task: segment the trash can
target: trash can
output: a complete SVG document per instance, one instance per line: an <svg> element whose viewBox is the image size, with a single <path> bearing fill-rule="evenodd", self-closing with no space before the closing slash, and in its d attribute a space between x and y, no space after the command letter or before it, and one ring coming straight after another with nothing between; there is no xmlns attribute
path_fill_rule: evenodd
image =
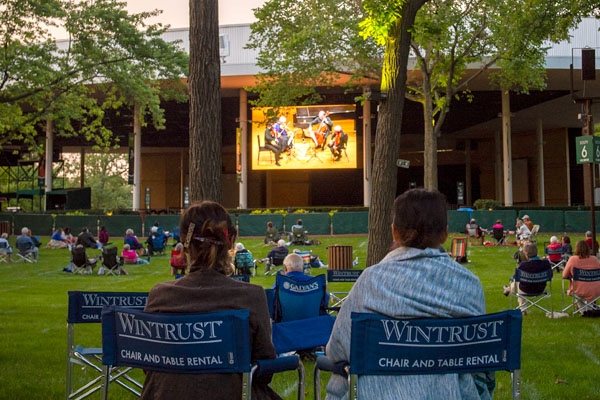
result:
<svg viewBox="0 0 600 400"><path fill-rule="evenodd" d="M333 270L345 270L352 269L352 246L338 245L328 246L328 269Z"/></svg>

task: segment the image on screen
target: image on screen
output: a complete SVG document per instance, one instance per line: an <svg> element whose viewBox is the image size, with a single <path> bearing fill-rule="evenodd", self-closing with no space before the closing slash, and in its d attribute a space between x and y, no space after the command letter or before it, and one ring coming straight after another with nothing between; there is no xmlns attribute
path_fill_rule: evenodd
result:
<svg viewBox="0 0 600 400"><path fill-rule="evenodd" d="M269 108L252 108L252 170L317 169L346 169L357 168L357 142L355 125L356 111L355 105L320 105L318 106L299 106L280 108L279 114L269 120L267 116Z"/></svg>

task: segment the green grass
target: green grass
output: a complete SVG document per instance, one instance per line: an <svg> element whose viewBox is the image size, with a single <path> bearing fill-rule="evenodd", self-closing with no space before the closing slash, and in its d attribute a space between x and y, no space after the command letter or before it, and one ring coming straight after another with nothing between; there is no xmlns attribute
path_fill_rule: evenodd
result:
<svg viewBox="0 0 600 400"><path fill-rule="evenodd" d="M62 273L62 268L68 264L69 254L67 250L42 250L38 264L0 263L2 282L0 289L0 399L55 399L64 397L66 362L66 333L67 291L77 290L147 291L158 282L170 280L167 256L154 257L149 265L127 266L129 276L109 277L93 275L81 276ZM522 360L523 399L597 399L600 392L600 341L600 320L577 317L551 320L545 317L541 311L535 310L524 318ZM509 299L502 295L502 287L513 273L515 263L511 256L516 247L479 247L469 247L469 263L465 266L481 279L485 292L488 313L509 308ZM321 238L323 243L312 248L327 263L327 246L334 244L351 244L363 267L366 254L366 237ZM100 342L99 325L79 326L76 330L76 343L96 347ZM287 399L295 398L294 373L275 376L272 386ZM510 399L509 373L497 373L496 399ZM243 244L257 257L264 257L270 248L263 246L261 239L242 239ZM560 278L555 276L553 288L555 310L561 306ZM275 277L264 277L259 265L259 275L251 281L268 288L273 284ZM308 398L312 398L312 363L305 363ZM111 398L133 398L118 387L111 387ZM80 384L93 375L91 370L85 372L76 367L76 377ZM350 284L331 284L331 291L349 290ZM538 241L540 249L549 236L541 236ZM573 244L583 237L572 237ZM323 376L322 387L326 384L327 376ZM317 269L313 274L325 272Z"/></svg>

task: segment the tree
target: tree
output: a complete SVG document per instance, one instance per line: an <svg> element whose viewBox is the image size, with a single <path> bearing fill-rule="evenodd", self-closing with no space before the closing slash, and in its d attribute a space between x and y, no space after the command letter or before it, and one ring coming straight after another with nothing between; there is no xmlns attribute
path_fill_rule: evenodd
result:
<svg viewBox="0 0 600 400"><path fill-rule="evenodd" d="M114 0L0 0L0 125L0 147L12 142L28 144L33 150L39 150L36 137L45 119L53 119L56 134L63 136L82 136L104 147L112 144L112 133L102 123L106 109L119 109L125 105L139 104L158 130L164 127L163 111L160 107L161 98L185 100L185 88L181 78L187 75L187 54L174 43L167 43L160 38L166 28L159 24L147 25L144 21L148 18L157 15L159 11L130 14L124 9L126 3ZM63 26L70 37L67 41L57 42L44 26Z"/></svg>
<svg viewBox="0 0 600 400"><path fill-rule="evenodd" d="M189 78L190 108L189 128L190 142L189 158L190 164L190 197L191 201L206 200L221 201L221 121L220 68L218 26L218 5L217 0L190 1L190 74Z"/></svg>

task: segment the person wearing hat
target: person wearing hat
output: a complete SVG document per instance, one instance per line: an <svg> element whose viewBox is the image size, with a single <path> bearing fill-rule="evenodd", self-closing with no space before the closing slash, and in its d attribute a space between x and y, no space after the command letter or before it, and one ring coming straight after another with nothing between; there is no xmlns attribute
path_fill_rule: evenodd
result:
<svg viewBox="0 0 600 400"><path fill-rule="evenodd" d="M533 224L528 215L524 215L522 218L523 222L527 227L531 232L533 229L534 224Z"/></svg>
<svg viewBox="0 0 600 400"><path fill-rule="evenodd" d="M328 145L334 158L334 161L339 161L342 156L341 150L345 149L348 139L348 135L344 133L340 125L336 125L334 128L333 133L330 140Z"/></svg>

